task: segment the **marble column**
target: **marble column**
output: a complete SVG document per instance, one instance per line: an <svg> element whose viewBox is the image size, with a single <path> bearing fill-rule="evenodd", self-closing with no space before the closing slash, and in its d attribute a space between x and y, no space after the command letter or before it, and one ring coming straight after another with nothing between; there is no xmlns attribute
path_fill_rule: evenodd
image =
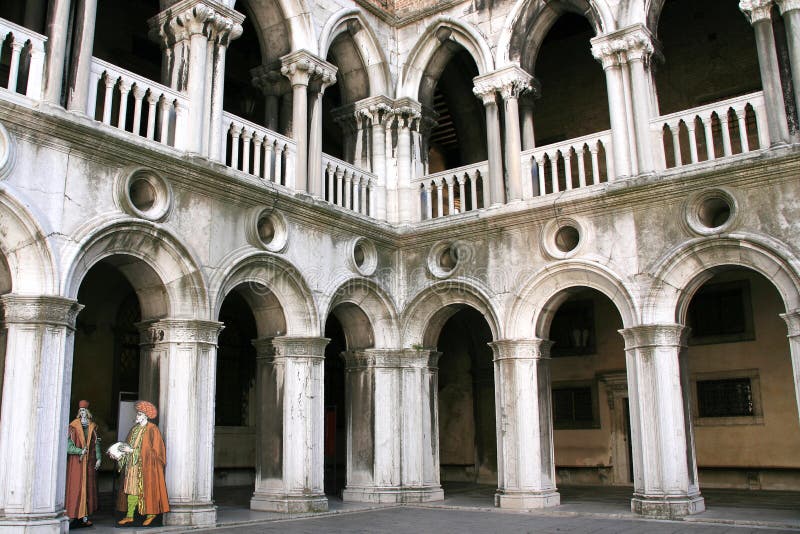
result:
<svg viewBox="0 0 800 534"><path fill-rule="evenodd" d="M521 117L522 151L534 149L536 145L535 140L534 118L535 100L540 95L540 91L538 82L532 81L536 85L532 89L524 92L519 101Z"/></svg>
<svg viewBox="0 0 800 534"><path fill-rule="evenodd" d="M27 296L8 294L0 297L4 316L3 322L6 333L6 346L2 411L0 420L0 533L55 533L66 532L69 519L65 515L66 449L69 402L71 387L75 318L83 307L74 300L53 296Z"/></svg>
<svg viewBox="0 0 800 534"><path fill-rule="evenodd" d="M45 71L44 101L60 106L61 102L64 75L66 63L66 50L69 30L70 6L70 0L49 0L45 32L47 37L47 47Z"/></svg>
<svg viewBox="0 0 800 534"><path fill-rule="evenodd" d="M386 197L387 193L387 165L386 142L386 127L390 114L388 106L377 107L369 110L372 127L372 157L373 173L378 176L378 183L373 185L374 192L372 197L376 202L372 205L373 215L376 219L383 220L387 219Z"/></svg>
<svg viewBox="0 0 800 534"><path fill-rule="evenodd" d="M260 339L253 342L257 352L256 391L257 396L256 469L255 490L250 503L252 510L292 513L325 511L329 508L323 489L324 466L323 462L324 440L324 350L329 340L324 338L300 337L275 337Z"/></svg>
<svg viewBox="0 0 800 534"><path fill-rule="evenodd" d="M771 17L772 0L740 0L739 6L749 20L754 29L766 111L769 136L771 146L785 144L790 141L787 118L780 76L780 68L778 62Z"/></svg>
<svg viewBox="0 0 800 534"><path fill-rule="evenodd" d="M795 108L800 114L800 0L775 0L781 13L783 20L785 26L794 92L795 102Z"/></svg>
<svg viewBox="0 0 800 534"><path fill-rule="evenodd" d="M602 63L606 78L609 112L611 126L612 148L611 155L616 176L609 176L609 180L630 176L632 171L632 156L628 128L628 118L625 92L619 46L625 47L624 41L609 41L606 35L599 38L592 39L592 53L595 58Z"/></svg>
<svg viewBox="0 0 800 534"><path fill-rule="evenodd" d="M521 93L525 90L530 79L529 75L521 76L510 80L503 85L500 91L505 105L505 157L508 193L508 201L522 200L521 151L521 141L519 107L518 99Z"/></svg>
<svg viewBox="0 0 800 534"><path fill-rule="evenodd" d="M653 87L650 81L650 61L655 50L653 37L643 25L637 25L625 30L627 49L626 53L628 67L630 71L633 115L633 124L635 135L635 146L639 173L652 173L655 169L650 128L650 122L653 112L652 102L654 102Z"/></svg>
<svg viewBox="0 0 800 534"><path fill-rule="evenodd" d="M207 152L209 158L224 163L225 155L225 144L227 137L224 131L223 120L223 110L226 52L231 42L241 36L243 30L241 25L245 16L235 11L236 19L222 17L218 14L214 20L212 35L210 41L213 53L209 73L212 80L210 94L210 127L208 131Z"/></svg>
<svg viewBox="0 0 800 534"><path fill-rule="evenodd" d="M632 512L651 517L672 519L705 511L705 504L699 490L689 398L685 348L685 327L677 324L656 324L638 326L620 330L625 342L634 471L634 492L631 504Z"/></svg>
<svg viewBox="0 0 800 534"><path fill-rule="evenodd" d="M220 322L168 318L139 323L141 338L140 397L154 403L159 410L158 424L164 438L167 450L166 481L171 511L165 517L165 524L187 526L207 526L216 524L216 508L213 503L214 439L214 410L215 402L217 338L224 325Z"/></svg>
<svg viewBox="0 0 800 534"><path fill-rule="evenodd" d="M325 67L318 67L311 86L311 116L309 137L308 162L309 187L308 191L312 196L324 197L324 190L322 166L322 101L325 89L336 82L336 67L328 63Z"/></svg>
<svg viewBox="0 0 800 534"><path fill-rule="evenodd" d="M396 111L398 123L397 158L397 199L398 223L412 223L416 210L416 198L413 194L411 186L412 174L412 130L420 120L420 114L412 110L402 109Z"/></svg>
<svg viewBox="0 0 800 534"><path fill-rule="evenodd" d="M67 93L67 102L66 106L68 110L85 113L87 108L87 98L89 93L90 73L93 50L97 4L97 0L78 0L73 35L73 53L70 63L69 87Z"/></svg>
<svg viewBox="0 0 800 534"><path fill-rule="evenodd" d="M499 340L490 344L494 353L497 438L498 488L495 498L495 505L504 508L520 509L541 508L556 506L560 503L560 496L556 489L550 381L549 354L551 341L539 339Z"/></svg>
<svg viewBox="0 0 800 534"><path fill-rule="evenodd" d="M794 389L795 396L798 409L798 414L800 414L800 309L796 309L780 315L787 324L788 332L787 337L789 342L789 346L792 364Z"/></svg>

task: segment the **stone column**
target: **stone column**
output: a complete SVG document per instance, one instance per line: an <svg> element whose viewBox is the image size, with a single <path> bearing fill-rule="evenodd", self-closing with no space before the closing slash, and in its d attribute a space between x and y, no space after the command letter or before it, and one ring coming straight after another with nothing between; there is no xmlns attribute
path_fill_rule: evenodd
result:
<svg viewBox="0 0 800 534"><path fill-rule="evenodd" d="M46 23L47 48L46 59L44 100L52 104L61 105L62 88L66 58L66 50L69 26L70 0L50 0Z"/></svg>
<svg viewBox="0 0 800 534"><path fill-rule="evenodd" d="M326 511L328 507L323 488L324 466L323 462L324 416L323 393L324 349L329 340L324 338L296 337L273 337L253 341L257 351L256 389L257 393L257 424L256 473L255 490L249 507L254 510L292 513Z"/></svg>
<svg viewBox="0 0 800 534"><path fill-rule="evenodd" d="M93 50L97 4L97 0L78 0L76 18L73 33L73 53L70 62L70 68L69 83L66 106L68 110L85 113L87 108L87 98L89 93L90 73Z"/></svg>
<svg viewBox="0 0 800 534"><path fill-rule="evenodd" d="M630 176L632 167L632 156L631 149L635 150L629 143L628 121L626 99L623 81L622 64L620 53L625 48L625 43L620 40L611 40L606 36L592 38L592 53L595 58L602 63L606 78L610 121L611 126L613 166L615 170L616 176L609 176L609 180Z"/></svg>
<svg viewBox="0 0 800 534"><path fill-rule="evenodd" d="M534 113L535 106L534 102L540 95L540 85L537 80L532 79L530 88L522 95L519 101L521 116L522 150L525 151L535 148Z"/></svg>
<svg viewBox="0 0 800 534"><path fill-rule="evenodd" d="M373 216L380 220L387 220L386 200L387 190L387 165L386 142L386 125L391 115L391 109L386 105L377 105L368 110L370 116L372 127L372 155L373 173L378 176L378 184L373 184L374 192L372 198L376 199L373 208Z"/></svg>
<svg viewBox="0 0 800 534"><path fill-rule="evenodd" d="M775 0L780 10L785 26L787 37L787 45L789 54L794 92L796 110L800 113L800 0Z"/></svg>
<svg viewBox="0 0 800 534"><path fill-rule="evenodd" d="M322 99L326 88L336 82L336 76L337 66L327 64L318 67L311 85L312 103L311 109L310 136L308 154L309 193L313 196L324 197L324 191L322 167Z"/></svg>
<svg viewBox="0 0 800 534"><path fill-rule="evenodd" d="M505 157L508 193L508 201L521 200L523 196L521 169L521 146L520 123L518 100L521 93L527 89L532 77L521 69L515 67L513 72L506 73L503 77L503 84L500 91L505 104Z"/></svg>
<svg viewBox="0 0 800 534"><path fill-rule="evenodd" d="M497 438L498 488L495 498L495 505L503 508L524 509L550 507L560 504L560 496L556 489L551 400L549 358L550 341L539 339L523 339L519 340L502 340L490 343L494 353Z"/></svg>
<svg viewBox="0 0 800 534"><path fill-rule="evenodd" d="M280 67L264 65L250 69L253 86L260 89L265 99L265 112L264 123L265 127L277 133L280 127L281 103L281 97L290 91L291 87L287 79L280 74Z"/></svg>
<svg viewBox="0 0 800 534"><path fill-rule="evenodd" d="M650 122L653 110L652 103L654 99L649 71L651 58L655 50L653 37L644 25L636 25L625 30L626 34L625 39L627 50L627 63L630 70L632 93L633 120L638 168L639 173L650 173L655 170L650 129Z"/></svg>
<svg viewBox="0 0 800 534"><path fill-rule="evenodd" d="M472 90L482 101L485 108L487 138L488 172L488 184L484 181L484 188L488 187L490 192L489 197L492 205L504 204L505 196L502 165L502 152L500 128L499 113L496 98L496 88L490 84L477 86Z"/></svg>
<svg viewBox="0 0 800 534"><path fill-rule="evenodd" d="M792 364L794 389L798 411L800 415L800 309L796 309L780 315L787 324L789 345Z"/></svg>
<svg viewBox="0 0 800 534"><path fill-rule="evenodd" d="M412 223L416 212L416 198L411 188L412 172L412 130L417 127L421 118L420 110L407 106L400 106L394 110L398 123L397 160L397 210L399 223Z"/></svg>
<svg viewBox="0 0 800 534"><path fill-rule="evenodd" d="M64 514L67 431L73 352L75 318L83 307L73 300L55 296L25 296L8 294L1 297L7 341L5 360L2 412L0 421L0 532L15 533L21 532L52 533L66 532L69 519Z"/></svg>
<svg viewBox="0 0 800 534"><path fill-rule="evenodd" d="M676 323L638 326L621 330L625 343L634 468L634 493L631 503L632 511L645 516L670 519L705 511L704 500L699 491L689 398L685 351L685 336L688 330Z"/></svg>
<svg viewBox="0 0 800 534"><path fill-rule="evenodd" d="M628 400L627 375L625 371L604 372L599 378L605 387L611 422L611 458L613 466L613 484L618 485L626 485L630 483L632 466L630 464L628 453L628 443L625 410Z"/></svg>
<svg viewBox="0 0 800 534"><path fill-rule="evenodd" d="M140 323L142 354L140 377L140 397L153 402L159 410L158 424L164 438L167 452L166 479L171 511L165 517L166 525L207 526L216 524L216 508L213 503L214 437L214 420L217 338L224 325L218 322L170 318Z"/></svg>
<svg viewBox="0 0 800 534"><path fill-rule="evenodd" d="M234 11L235 18L225 18L218 13L214 20L213 29L211 40L213 53L210 71L212 80L210 98L210 123L208 145L208 155L210 159L224 163L226 134L224 130L222 117L223 113L225 66L226 52L230 42L241 36L243 30L241 24L244 19L244 15Z"/></svg>
<svg viewBox="0 0 800 534"><path fill-rule="evenodd" d="M780 76L780 72L774 38L771 16L772 0L740 0L739 6L754 28L767 118L770 142L771 146L789 143L790 139Z"/></svg>

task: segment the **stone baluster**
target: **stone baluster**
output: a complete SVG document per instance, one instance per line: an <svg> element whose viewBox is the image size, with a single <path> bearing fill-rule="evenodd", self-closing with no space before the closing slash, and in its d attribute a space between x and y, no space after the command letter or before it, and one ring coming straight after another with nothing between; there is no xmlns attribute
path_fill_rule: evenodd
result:
<svg viewBox="0 0 800 534"><path fill-rule="evenodd" d="M110 125L111 119L111 112L113 100L113 89L118 79L112 77L107 71L104 75L104 85L105 89L104 96L104 105L102 115L102 122L105 124Z"/></svg>
<svg viewBox="0 0 800 534"><path fill-rule="evenodd" d="M21 51L24 43L15 35L11 44L11 53L7 85L8 90L12 92L16 92L18 77Z"/></svg>
<svg viewBox="0 0 800 534"><path fill-rule="evenodd" d="M117 127L122 130L126 129L127 108L128 102L128 97L131 87L131 83L123 78L120 78L120 81L118 85L120 96L119 106L117 120Z"/></svg>
<svg viewBox="0 0 800 534"><path fill-rule="evenodd" d="M353 176L352 185L352 204L351 209L354 211L359 212L360 204L360 185L362 178L361 174L357 174Z"/></svg>
<svg viewBox="0 0 800 534"><path fill-rule="evenodd" d="M444 215L443 210L444 203L443 202L443 183L441 179L434 180L433 187L436 193L437 201L437 217L441 217Z"/></svg>
<svg viewBox="0 0 800 534"><path fill-rule="evenodd" d="M551 179L552 192L555 193L559 192L558 166L557 164L558 158L558 151L550 155Z"/></svg>
<svg viewBox="0 0 800 534"><path fill-rule="evenodd" d="M578 165L579 179L579 187L584 188L587 184L586 178L586 174L585 155L584 146L582 145L576 153Z"/></svg>
<svg viewBox="0 0 800 534"><path fill-rule="evenodd" d="M706 151L706 157L708 161L715 159L715 152L713 135L712 128L712 117L710 116L705 119L706 120L701 119L704 129L704 136Z"/></svg>
<svg viewBox="0 0 800 534"><path fill-rule="evenodd" d="M564 161L565 179L566 190L568 191L573 189L572 176L572 147L567 147L565 152L562 152L562 157Z"/></svg>
<svg viewBox="0 0 800 534"><path fill-rule="evenodd" d="M729 126L729 121L727 109L719 110L717 114L720 122L720 127L722 135L723 147L723 156L726 157L732 155L732 150L730 133Z"/></svg>
<svg viewBox="0 0 800 534"><path fill-rule="evenodd" d="M478 203L477 186L478 174L473 174L470 179L470 187L471 205L473 210L478 210ZM487 177L488 176L482 175L481 178L483 182L483 188L485 192L488 188ZM485 203L483 207L488 207Z"/></svg>
<svg viewBox="0 0 800 534"><path fill-rule="evenodd" d="M424 182L424 203L426 212L424 218L429 220L433 218L433 208L432 203L433 199L432 194L432 186L430 182Z"/></svg>
<svg viewBox="0 0 800 534"><path fill-rule="evenodd" d="M465 186L466 176L463 174L459 174L456 178L458 186L459 210L462 213L467 211L467 205L465 195Z"/></svg>
<svg viewBox="0 0 800 534"><path fill-rule="evenodd" d="M266 138L260 134L255 134L253 138L253 169L252 174L260 178L264 177L263 176L261 164L261 160L263 156L262 148L263 140Z"/></svg>
<svg viewBox="0 0 800 534"><path fill-rule="evenodd" d="M290 187L289 181L291 176L290 171L290 160L291 154L288 152L287 145L282 143L276 143L274 154L274 173L272 176L272 182ZM284 169L284 156L286 156L286 164Z"/></svg>
<svg viewBox="0 0 800 534"><path fill-rule="evenodd" d="M242 139L242 171L246 173L250 173L250 159L251 141L253 137L253 132L245 127L242 133L241 141Z"/></svg>
<svg viewBox="0 0 800 534"><path fill-rule="evenodd" d="M230 127L231 141L231 156L230 158L231 162L230 164L231 168L238 170L240 137L242 132L244 128L232 122Z"/></svg>
<svg viewBox="0 0 800 534"><path fill-rule="evenodd" d="M169 100L163 93L159 100L159 142L163 144L168 144L169 136L170 113L173 105L173 102Z"/></svg>
<svg viewBox="0 0 800 534"><path fill-rule="evenodd" d="M335 173L336 179L336 187L335 204L339 205L343 205L343 178L344 172L341 168L337 168Z"/></svg>
<svg viewBox="0 0 800 534"><path fill-rule="evenodd" d="M685 122L687 128L689 141L690 153L690 157L691 163L697 163L699 158L698 153L696 134L696 122L695 118L691 118L688 122Z"/></svg>
<svg viewBox="0 0 800 534"><path fill-rule="evenodd" d="M142 103L146 91L137 84L133 86L132 90L134 101L133 121L132 132L137 135L141 135L141 125Z"/></svg>
<svg viewBox="0 0 800 534"><path fill-rule="evenodd" d="M682 165L682 158L680 142L680 123L678 122L673 125L670 125L670 129L672 137L673 143L673 149L675 162L675 166L677 167Z"/></svg>
<svg viewBox="0 0 800 534"><path fill-rule="evenodd" d="M158 102L158 96L152 91L150 91L147 96L148 108L148 114L146 134L146 138L150 140L154 140L155 134L156 111L156 107Z"/></svg>

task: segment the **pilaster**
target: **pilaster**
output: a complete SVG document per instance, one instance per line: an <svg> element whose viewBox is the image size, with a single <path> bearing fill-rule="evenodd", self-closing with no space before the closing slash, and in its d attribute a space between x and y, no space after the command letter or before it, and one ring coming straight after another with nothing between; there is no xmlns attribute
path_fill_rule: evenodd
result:
<svg viewBox="0 0 800 534"><path fill-rule="evenodd" d="M498 477L498 488L495 498L495 505L503 508L524 509L552 507L560 504L560 497L555 484L555 468L550 383L549 352L552 342L541 339L517 339L513 340L500 340L489 344L494 353L494 368L496 384L496 406Z"/></svg>
<svg viewBox="0 0 800 534"><path fill-rule="evenodd" d="M64 515L66 431L70 394L75 322L77 315L83 307L74 300L56 296L27 296L8 294L0 297L6 332L6 352L2 409L0 420L0 504L0 532L54 533L66 532L69 519Z"/></svg>
<svg viewBox="0 0 800 534"><path fill-rule="evenodd" d="M634 493L631 505L634 513L660 518L675 518L704 511L704 500L699 491L692 425L688 399L688 380L685 355L686 337L689 329L677 324L652 324L620 330L625 340L634 469Z"/></svg>

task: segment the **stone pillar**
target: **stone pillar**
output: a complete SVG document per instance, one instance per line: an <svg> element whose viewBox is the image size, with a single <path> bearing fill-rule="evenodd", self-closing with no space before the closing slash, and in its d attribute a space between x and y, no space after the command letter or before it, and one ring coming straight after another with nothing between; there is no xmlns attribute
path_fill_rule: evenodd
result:
<svg viewBox="0 0 800 534"><path fill-rule="evenodd" d="M550 341L539 339L524 339L520 340L503 340L489 343L494 353L494 370L495 374L498 475L498 488L495 498L495 505L503 508L524 509L557 506L560 502L560 496L556 489L551 400L549 358Z"/></svg>
<svg viewBox="0 0 800 534"><path fill-rule="evenodd" d="M519 102L521 115L522 150L525 151L535 148L534 111L535 106L534 102L540 95L540 85L537 80L533 79L529 90L522 94Z"/></svg>
<svg viewBox="0 0 800 534"><path fill-rule="evenodd" d="M237 18L226 18L217 14L214 20L212 36L210 41L213 53L210 71L212 81L210 97L210 127L208 131L207 153L210 159L224 163L225 155L225 143L228 137L224 131L222 115L223 111L226 50L231 42L241 36L243 30L241 25L245 16L237 12L233 12Z"/></svg>
<svg viewBox="0 0 800 534"><path fill-rule="evenodd" d="M166 479L171 511L165 517L165 524L188 526L207 526L216 524L216 508L213 503L214 437L214 420L217 338L224 325L218 322L170 318L140 323L142 354L140 377L140 397L154 403L159 410L158 425L164 437L167 452Z"/></svg>
<svg viewBox="0 0 800 534"><path fill-rule="evenodd" d="M412 175L412 131L419 126L421 118L421 110L419 106L399 105L394 111L398 123L397 158L397 211L399 224L414 222L417 201L411 187Z"/></svg>
<svg viewBox="0 0 800 534"><path fill-rule="evenodd" d="M386 105L381 106L376 106L368 111L370 116L372 127L372 157L373 173L378 176L378 183L373 185L374 192L372 198L375 198L375 203L372 207L374 217L380 220L387 220L386 198L387 194L387 180L386 125L391 115L391 109Z"/></svg>
<svg viewBox="0 0 800 534"><path fill-rule="evenodd" d="M631 503L632 511L641 515L670 519L705 511L704 500L699 491L689 398L685 350L685 336L688 331L680 324L658 324L638 326L621 330L625 343L634 468L634 493Z"/></svg>
<svg viewBox="0 0 800 534"><path fill-rule="evenodd" d="M639 173L652 173L655 169L652 145L652 137L650 131L650 122L653 112L652 102L654 101L653 88L649 71L651 58L655 50L653 37L644 25L636 25L625 30L625 40L627 47L627 62L630 72L632 95L633 121L638 169Z"/></svg>
<svg viewBox="0 0 800 534"><path fill-rule="evenodd" d="M485 108L485 114L487 138L488 174L488 182L484 180L483 188L489 188L489 197L492 205L504 204L505 198L502 163L502 152L499 113L496 98L497 89L493 84L487 83L476 84L472 92L482 101Z"/></svg>
<svg viewBox="0 0 800 534"><path fill-rule="evenodd" d="M3 399L0 422L0 532L15 533L21 532L52 533L66 532L69 520L64 514L67 431L73 352L75 318L83 306L73 300L54 296L25 296L9 294L0 297L3 309L7 343L5 358Z"/></svg>
<svg viewBox="0 0 800 534"><path fill-rule="evenodd" d="M739 6L754 28L766 111L770 142L771 146L789 143L790 139L780 76L780 72L774 38L771 16L772 0L740 0Z"/></svg>
<svg viewBox="0 0 800 534"><path fill-rule="evenodd" d="M47 48L46 59L44 100L52 104L60 105L61 101L66 59L66 50L69 27L70 0L50 0L46 23Z"/></svg>
<svg viewBox="0 0 800 534"><path fill-rule="evenodd" d="M324 197L324 191L322 165L322 99L326 88L336 82L336 66L329 64L317 68L311 87L312 99L308 157L309 192L312 196Z"/></svg>
<svg viewBox="0 0 800 534"><path fill-rule="evenodd" d="M612 40L607 36L592 38L592 53L595 58L602 63L606 78L610 121L611 125L612 149L613 166L615 170L615 176L609 176L609 180L630 176L632 171L632 151L636 149L630 146L628 126L628 118L622 68L623 63L620 53L625 47L624 41L618 40Z"/></svg>
<svg viewBox="0 0 800 534"><path fill-rule="evenodd" d="M780 10L785 26L787 38L787 45L789 54L794 91L795 103L795 109L800 113L800 0L775 0Z"/></svg>
<svg viewBox="0 0 800 534"><path fill-rule="evenodd" d="M508 201L521 200L523 196L521 169L521 141L519 108L518 101L520 94L528 88L532 77L521 69L516 69L512 72L503 75L503 82L500 91L505 104L505 158L508 194Z"/></svg>
<svg viewBox="0 0 800 534"><path fill-rule="evenodd" d="M323 488L324 466L323 462L324 416L323 393L324 375L324 349L329 340L324 338L296 337L274 337L260 339L253 342L257 352L256 390L257 394L257 424L256 471L255 490L249 507L254 510L292 513L326 511L328 507Z"/></svg>
<svg viewBox="0 0 800 534"><path fill-rule="evenodd" d="M796 309L780 315L787 324L789 345L792 364L794 389L798 411L800 415L800 309Z"/></svg>
<svg viewBox="0 0 800 534"><path fill-rule="evenodd" d="M93 53L93 45L95 30L97 0L78 0L76 18L73 33L73 53L70 62L70 68L69 83L66 106L68 110L86 113L89 90L91 64Z"/></svg>
<svg viewBox="0 0 800 534"><path fill-rule="evenodd" d="M287 79L280 74L280 67L264 65L250 69L253 86L260 89L265 99L265 110L264 123L265 127L277 133L280 128L281 104L281 97L286 93L290 92L291 88Z"/></svg>

